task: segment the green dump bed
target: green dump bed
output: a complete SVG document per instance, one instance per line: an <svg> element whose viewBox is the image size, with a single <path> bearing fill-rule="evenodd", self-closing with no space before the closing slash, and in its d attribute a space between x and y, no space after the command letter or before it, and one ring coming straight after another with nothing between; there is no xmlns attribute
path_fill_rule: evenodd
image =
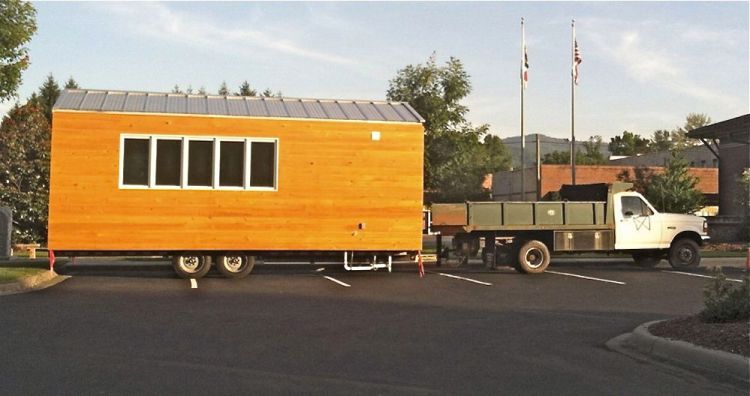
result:
<svg viewBox="0 0 750 396"><path fill-rule="evenodd" d="M569 228L573 229L602 228L607 228L606 213L606 202L521 202L506 201L502 202L468 202L460 204L433 204L432 209L432 228L443 226L460 226L475 230L507 230L530 229L560 229Z"/></svg>
<svg viewBox="0 0 750 396"><path fill-rule="evenodd" d="M431 208L432 228L437 231L459 231L459 228L466 232L488 230L563 230L608 229L613 228L611 207L613 194L630 188L633 184L625 183L615 183L613 184L598 184L571 186L566 185L559 191L564 201L543 201L529 202L507 201L473 202L442 204L433 204Z"/></svg>

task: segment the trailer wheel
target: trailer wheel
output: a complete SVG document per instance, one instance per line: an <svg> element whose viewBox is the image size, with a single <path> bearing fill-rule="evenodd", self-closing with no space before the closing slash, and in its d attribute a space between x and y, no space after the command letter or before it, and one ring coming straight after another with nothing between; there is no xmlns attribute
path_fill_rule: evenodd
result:
<svg viewBox="0 0 750 396"><path fill-rule="evenodd" d="M656 266L661 262L662 256L658 251L635 251L632 255L634 261L637 266L645 268L652 268Z"/></svg>
<svg viewBox="0 0 750 396"><path fill-rule="evenodd" d="M682 238L672 243L669 251L668 258L671 266L676 269L680 269L693 268L699 265L701 260L699 247L697 243L691 239L687 238Z"/></svg>
<svg viewBox="0 0 750 396"><path fill-rule="evenodd" d="M550 262L550 252L545 244L536 240L526 241L519 249L517 256L517 262L514 267L518 272L530 274L544 273Z"/></svg>
<svg viewBox="0 0 750 396"><path fill-rule="evenodd" d="M255 263L255 256L235 255L223 255L217 257L215 265L218 271L225 277L233 279L239 279L247 277L253 270Z"/></svg>
<svg viewBox="0 0 750 396"><path fill-rule="evenodd" d="M211 267L210 258L207 256L184 254L186 255L178 255L173 257L173 268L179 277L189 279L197 279L201 278L207 274Z"/></svg>

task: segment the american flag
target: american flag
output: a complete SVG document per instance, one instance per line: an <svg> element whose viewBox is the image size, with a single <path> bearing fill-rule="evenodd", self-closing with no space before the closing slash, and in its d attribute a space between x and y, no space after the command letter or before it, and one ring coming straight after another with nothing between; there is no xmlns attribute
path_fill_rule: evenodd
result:
<svg viewBox="0 0 750 396"><path fill-rule="evenodd" d="M575 42L574 40L574 56L573 75L575 84L578 85L579 75L579 66L582 61L582 59L580 51L576 40Z"/></svg>
<svg viewBox="0 0 750 396"><path fill-rule="evenodd" d="M527 49L525 45L524 46L524 55L522 71L522 76L521 76L523 81L524 87L525 88L527 87L528 79L528 71L529 67Z"/></svg>

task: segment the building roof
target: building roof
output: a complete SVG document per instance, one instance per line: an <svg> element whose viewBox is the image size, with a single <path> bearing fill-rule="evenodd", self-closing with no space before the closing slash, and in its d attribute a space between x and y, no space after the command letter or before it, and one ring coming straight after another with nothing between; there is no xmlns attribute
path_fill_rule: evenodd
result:
<svg viewBox="0 0 750 396"><path fill-rule="evenodd" d="M687 137L701 139L719 139L723 142L730 142L750 144L750 113L742 116L701 127L687 133Z"/></svg>
<svg viewBox="0 0 750 396"><path fill-rule="evenodd" d="M238 117L255 117L342 120L421 123L425 120L407 103L402 102L320 99L309 99L266 97L228 96L122 91L73 89L65 89L54 105L53 110L97 111L103 112L148 113L233 116Z"/></svg>

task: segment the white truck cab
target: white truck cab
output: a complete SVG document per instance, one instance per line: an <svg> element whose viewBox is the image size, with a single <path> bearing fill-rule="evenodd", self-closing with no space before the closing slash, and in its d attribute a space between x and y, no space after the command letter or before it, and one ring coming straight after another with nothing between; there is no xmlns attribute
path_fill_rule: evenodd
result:
<svg viewBox="0 0 750 396"><path fill-rule="evenodd" d="M636 192L622 192L614 194L615 240L615 251L630 251L635 261L644 266L655 266L661 258L667 258L672 266L676 268L685 267L696 267L700 262L699 247L703 241L708 240L706 219L695 215L660 213L640 194Z"/></svg>

